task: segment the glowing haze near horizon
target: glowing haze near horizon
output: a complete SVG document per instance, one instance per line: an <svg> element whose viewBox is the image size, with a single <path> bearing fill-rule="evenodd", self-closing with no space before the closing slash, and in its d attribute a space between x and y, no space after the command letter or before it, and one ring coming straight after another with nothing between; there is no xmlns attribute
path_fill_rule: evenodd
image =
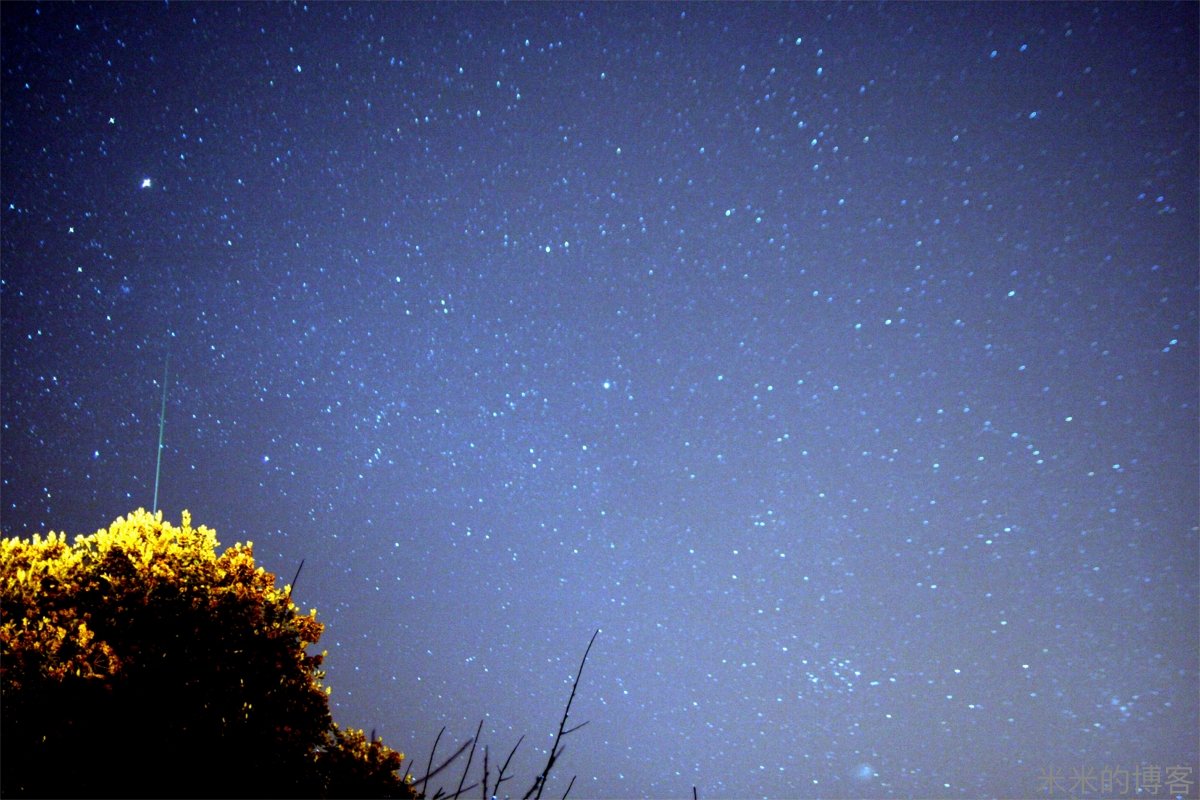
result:
<svg viewBox="0 0 1200 800"><path fill-rule="evenodd" d="M259 561L286 582L305 558L295 597L323 619L335 716L424 761L443 723L443 754L482 727L492 766L525 734L510 790L522 794L549 744L585 643L600 628L570 721L592 723L570 736L550 791L592 797L884 797L1036 796L1048 771L1189 767L1197 765L1197 8L1196 4L574 5L5 5L2 16L2 522L6 535L91 532L152 499L164 361L170 356L160 506L172 521L186 508L228 543L252 538Z"/></svg>

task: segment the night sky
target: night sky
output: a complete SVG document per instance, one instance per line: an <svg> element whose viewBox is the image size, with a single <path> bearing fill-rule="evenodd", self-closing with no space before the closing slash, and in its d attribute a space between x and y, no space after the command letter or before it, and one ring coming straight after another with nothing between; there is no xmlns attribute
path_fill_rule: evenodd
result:
<svg viewBox="0 0 1200 800"><path fill-rule="evenodd" d="M599 627L570 721L592 723L570 736L550 790L593 797L831 797L1037 795L1051 773L1063 798L1077 772L1185 766L1197 797L1198 749L1197 4L575 5L3 5L2 59L2 521L5 534L90 533L153 499L161 390L169 369L159 505L174 522L186 508L226 544L253 539L259 562L286 583L304 558L295 598L324 621L334 719L371 730L424 765L440 727L446 755L483 720L493 766L525 733L510 791L522 795L549 747L584 647Z"/></svg>

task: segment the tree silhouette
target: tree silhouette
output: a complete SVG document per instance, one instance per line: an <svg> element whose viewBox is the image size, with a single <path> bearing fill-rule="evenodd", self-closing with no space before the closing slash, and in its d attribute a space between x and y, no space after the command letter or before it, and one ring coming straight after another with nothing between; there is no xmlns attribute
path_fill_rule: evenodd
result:
<svg viewBox="0 0 1200 800"><path fill-rule="evenodd" d="M332 721L320 666L324 655L309 652L324 630L313 611L304 616L291 601L290 587L276 587L275 577L254 563L252 543L234 545L218 556L216 535L206 527L193 528L186 511L178 528L141 509L103 530L69 544L62 535L0 541L0 712L3 720L1 790L5 796L169 797L416 797L401 754L357 730L342 730Z"/></svg>

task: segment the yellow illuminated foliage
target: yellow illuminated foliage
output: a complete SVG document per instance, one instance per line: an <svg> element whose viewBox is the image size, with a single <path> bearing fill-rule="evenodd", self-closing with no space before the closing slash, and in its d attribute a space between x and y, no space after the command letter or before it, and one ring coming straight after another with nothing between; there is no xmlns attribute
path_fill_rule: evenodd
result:
<svg viewBox="0 0 1200 800"><path fill-rule="evenodd" d="M404 756L356 731L339 729L330 718L321 655L308 653L324 631L314 609L302 614L290 600L290 586L276 587L275 576L255 564L252 543L236 544L219 554L215 532L203 526L194 528L185 510L179 528L141 509L88 536L69 542L63 533L0 541L0 684L4 725L1 791L5 796L313 796L414 797L399 774Z"/></svg>

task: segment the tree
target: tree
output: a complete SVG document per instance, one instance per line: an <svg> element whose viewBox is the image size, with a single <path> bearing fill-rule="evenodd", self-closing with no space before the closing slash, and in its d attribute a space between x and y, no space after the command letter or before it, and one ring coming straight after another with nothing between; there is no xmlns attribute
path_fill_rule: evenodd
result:
<svg viewBox="0 0 1200 800"><path fill-rule="evenodd" d="M6 796L237 797L417 797L409 778L401 778L404 756L358 730L341 730L331 718L321 665L324 654L309 653L324 631L313 610L304 616L291 601L291 588L275 586L275 576L255 564L252 543L236 544L218 555L216 533L205 527L193 528L186 510L179 528L141 509L97 532L69 543L64 535L0 541L0 710L3 727L0 792Z"/></svg>

